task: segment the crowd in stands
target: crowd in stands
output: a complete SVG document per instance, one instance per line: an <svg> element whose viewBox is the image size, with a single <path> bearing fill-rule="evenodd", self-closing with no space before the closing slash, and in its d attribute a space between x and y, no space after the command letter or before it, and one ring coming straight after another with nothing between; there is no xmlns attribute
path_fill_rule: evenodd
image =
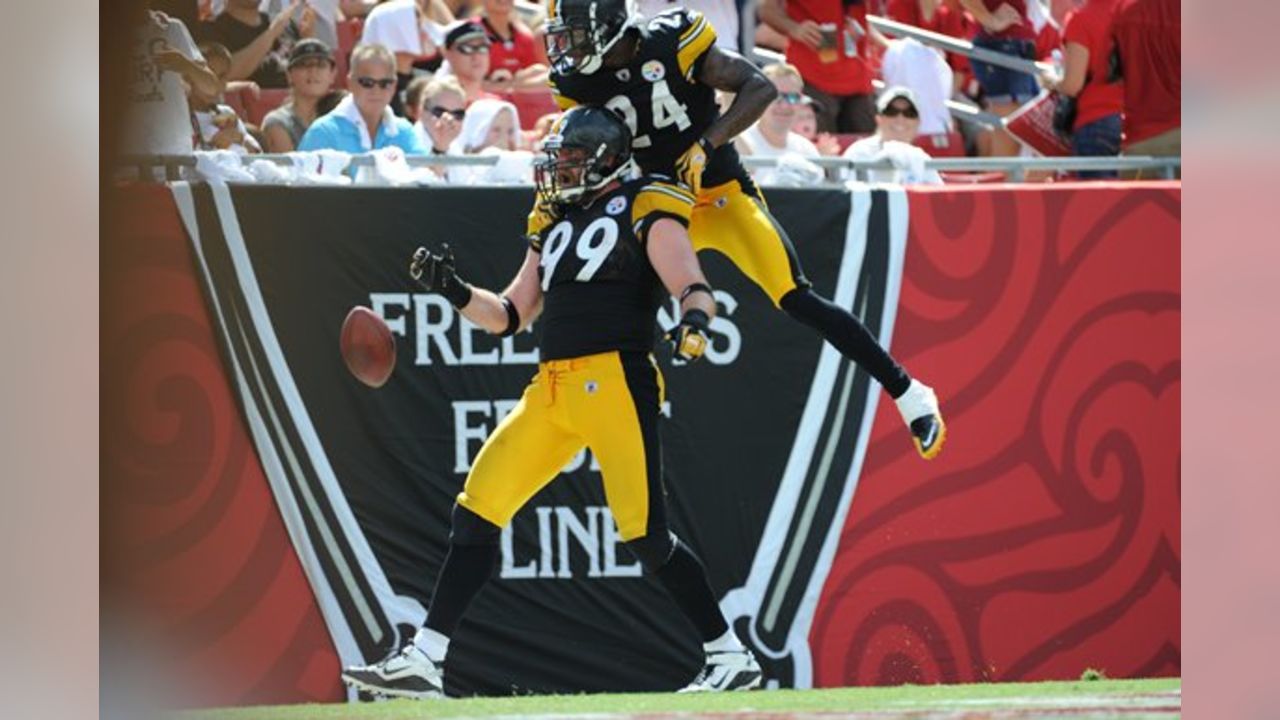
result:
<svg viewBox="0 0 1280 720"><path fill-rule="evenodd" d="M736 0L688 0L680 5L704 12L717 29L717 43L728 50L758 49L779 95L760 120L736 141L743 154L778 158L777 167L755 170L761 184L804 184L831 174L809 161L822 155L891 160L894 170L873 172L872 179L905 182L941 182L941 176L922 167L929 155L989 156L1030 154L1014 134L981 118L1011 118L1032 103L1052 102L1055 128L1075 156L1180 155L1180 8L1177 0L760 0L754 17L741 17ZM501 154L528 158L558 112L548 88L542 5L519 0L157 0L135 33L133 118L124 145L126 152L177 154L197 149L251 153L325 149L356 153L394 146L407 155ZM906 38L885 37L867 18L881 16L1017 58L1042 62L1035 74L1008 69ZM451 182L521 181L526 175L509 162L507 173L476 167L433 168L437 176ZM673 0L639 0L638 9L649 16L675 6ZM952 113L957 106L981 109L984 113ZM1114 171L1080 175L1114 178Z"/></svg>

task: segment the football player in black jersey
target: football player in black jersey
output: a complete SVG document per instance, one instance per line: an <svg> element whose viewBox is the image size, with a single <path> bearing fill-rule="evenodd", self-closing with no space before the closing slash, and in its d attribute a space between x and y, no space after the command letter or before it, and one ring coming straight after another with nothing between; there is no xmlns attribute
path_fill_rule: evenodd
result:
<svg viewBox="0 0 1280 720"><path fill-rule="evenodd" d="M679 358L696 361L706 348L706 330L716 306L685 231L695 200L686 189L652 178L622 179L630 163L631 134L620 118L604 108L578 107L562 116L543 145L547 156L535 169L539 193L564 209L561 217L531 238L523 266L502 294L470 286L457 277L451 256L417 249L409 271L427 290L444 295L469 320L496 335L512 335L541 315L540 369L516 406L484 442L454 507L449 548L423 628L400 652L374 665L344 669L344 682L359 690L392 697L429 698L443 695L443 657L463 613L498 563L501 528L584 447L589 447L600 465L606 497L621 537L646 570L659 580L700 633L706 655L704 668L684 691L748 690L763 680L758 662L725 621L698 556L667 528L658 423L664 389L661 375L652 357L657 310L667 293L680 299L682 318L669 337Z"/></svg>
<svg viewBox="0 0 1280 720"><path fill-rule="evenodd" d="M772 83L754 65L737 54L715 47L715 30L701 13L683 8L671 9L646 20L635 13L629 0L549 0L546 43L552 66L551 87L562 109L579 104L602 105L620 114L631 129L636 160L643 172L675 177L697 197L689 231L695 250L714 249L724 254L786 313L816 330L840 352L867 370L895 400L920 455L931 460L941 450L946 431L933 389L911 378L855 316L814 292L804 275L792 244L769 212L763 197L741 164L731 140L757 120L777 94ZM535 232L554 215L554 209L539 203L530 216L530 232ZM721 115L714 100L716 89L735 94L731 106Z"/></svg>

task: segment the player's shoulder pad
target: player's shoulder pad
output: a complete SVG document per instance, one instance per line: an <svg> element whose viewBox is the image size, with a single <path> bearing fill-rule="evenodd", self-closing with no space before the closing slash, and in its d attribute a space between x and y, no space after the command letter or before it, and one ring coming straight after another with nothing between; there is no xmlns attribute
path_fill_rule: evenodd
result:
<svg viewBox="0 0 1280 720"><path fill-rule="evenodd" d="M695 197L685 188L661 178L651 178L644 183L636 193L632 206L632 227L641 227L661 217L671 217L687 227L695 204Z"/></svg>
<svg viewBox="0 0 1280 720"><path fill-rule="evenodd" d="M578 105L578 101L571 97L572 93L572 88L565 88L565 78L552 73L547 81L554 100L559 108L563 111L568 110Z"/></svg>
<svg viewBox="0 0 1280 720"><path fill-rule="evenodd" d="M677 61L680 73L688 80L692 79L693 71L696 63L715 43L717 36L715 29L703 14L696 10L685 8L667 12L677 13L682 20L677 43Z"/></svg>

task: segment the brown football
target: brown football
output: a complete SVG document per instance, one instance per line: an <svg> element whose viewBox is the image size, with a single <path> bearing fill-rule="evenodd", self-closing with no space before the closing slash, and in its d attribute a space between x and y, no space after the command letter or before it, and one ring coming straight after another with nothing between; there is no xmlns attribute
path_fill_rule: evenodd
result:
<svg viewBox="0 0 1280 720"><path fill-rule="evenodd" d="M350 372L363 383L374 388L381 387L388 380L394 369L396 361L396 351L393 333L381 317L368 308L356 305L348 314L343 323L340 335L340 347L343 358Z"/></svg>

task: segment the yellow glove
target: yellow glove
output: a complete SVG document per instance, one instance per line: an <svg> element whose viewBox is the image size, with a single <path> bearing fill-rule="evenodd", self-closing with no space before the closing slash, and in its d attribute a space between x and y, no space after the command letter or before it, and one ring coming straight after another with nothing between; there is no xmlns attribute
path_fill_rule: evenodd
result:
<svg viewBox="0 0 1280 720"><path fill-rule="evenodd" d="M683 184L696 196L700 193L702 174L713 150L711 143L705 137L700 139L693 145L677 160L675 169L678 181Z"/></svg>

